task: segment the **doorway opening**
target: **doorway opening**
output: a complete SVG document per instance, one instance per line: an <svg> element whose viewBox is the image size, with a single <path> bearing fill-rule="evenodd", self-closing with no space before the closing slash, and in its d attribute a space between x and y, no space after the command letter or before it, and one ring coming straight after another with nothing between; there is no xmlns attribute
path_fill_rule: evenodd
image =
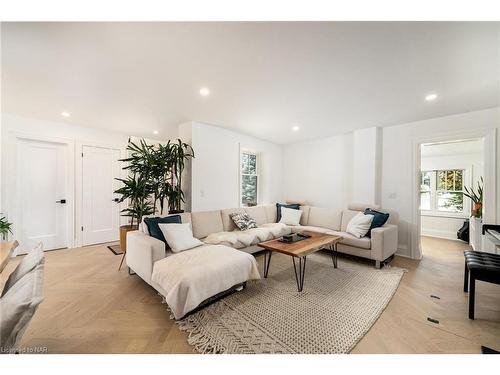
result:
<svg viewBox="0 0 500 375"><path fill-rule="evenodd" d="M439 249L457 252L471 246L475 248L480 247L481 237L481 218L482 209L467 196L473 191L473 196L481 195L484 188L485 164L485 138L470 138L431 143L421 143L420 148L420 159L419 204L421 247L423 256L430 256Z"/></svg>

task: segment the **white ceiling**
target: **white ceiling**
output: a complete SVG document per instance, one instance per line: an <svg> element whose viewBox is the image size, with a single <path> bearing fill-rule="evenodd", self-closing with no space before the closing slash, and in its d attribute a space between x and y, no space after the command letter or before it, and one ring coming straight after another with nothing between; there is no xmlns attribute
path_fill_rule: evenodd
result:
<svg viewBox="0 0 500 375"><path fill-rule="evenodd" d="M132 135L162 138L177 134L177 124L190 120L211 123L280 143L286 143L344 133L359 128L397 124L498 106L500 101L499 23L453 22L321 22L196 23L2 23L2 112L125 132ZM433 91L440 96L433 102L426 102L423 97ZM203 85L211 90L211 96L201 97L198 92ZM71 112L69 119L60 116L61 111ZM289 129L298 123L301 131L293 132ZM161 132L156 137L151 133L156 129Z"/></svg>

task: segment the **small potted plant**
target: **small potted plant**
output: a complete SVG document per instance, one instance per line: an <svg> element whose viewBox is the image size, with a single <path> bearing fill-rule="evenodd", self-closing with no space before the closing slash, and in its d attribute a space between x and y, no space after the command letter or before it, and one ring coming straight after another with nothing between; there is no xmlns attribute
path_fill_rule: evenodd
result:
<svg viewBox="0 0 500 375"><path fill-rule="evenodd" d="M477 183L477 193L473 187L468 188L464 186L465 190L464 195L471 199L473 203L472 210L472 216L476 218L482 218L483 196L483 189L484 183L482 175Z"/></svg>
<svg viewBox="0 0 500 375"><path fill-rule="evenodd" d="M7 240L8 234L9 233L13 234L12 233L12 223L8 222L6 218L7 217L1 217L0 220L0 235L2 240Z"/></svg>
<svg viewBox="0 0 500 375"><path fill-rule="evenodd" d="M477 251L481 249L482 241L481 231L482 221L483 195L483 188L484 184L483 177L481 177L477 184L477 191L475 191L473 187L468 188L464 187L465 190L464 195L472 200L471 215L469 222L469 241L472 249Z"/></svg>

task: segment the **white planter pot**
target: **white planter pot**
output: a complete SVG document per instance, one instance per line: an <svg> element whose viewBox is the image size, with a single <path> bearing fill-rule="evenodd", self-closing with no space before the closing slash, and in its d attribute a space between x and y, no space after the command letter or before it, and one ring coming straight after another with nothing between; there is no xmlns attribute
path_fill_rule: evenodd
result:
<svg viewBox="0 0 500 375"><path fill-rule="evenodd" d="M471 246L474 251L482 251L482 232L481 234L482 226L482 219L473 217L470 217L469 224L469 242Z"/></svg>

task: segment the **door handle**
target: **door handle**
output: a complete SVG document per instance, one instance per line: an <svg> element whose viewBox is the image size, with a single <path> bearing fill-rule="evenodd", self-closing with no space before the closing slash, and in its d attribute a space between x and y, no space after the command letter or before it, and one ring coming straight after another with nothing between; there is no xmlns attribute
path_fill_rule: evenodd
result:
<svg viewBox="0 0 500 375"><path fill-rule="evenodd" d="M58 203L65 204L66 203L66 199L62 199L58 201L55 202Z"/></svg>

